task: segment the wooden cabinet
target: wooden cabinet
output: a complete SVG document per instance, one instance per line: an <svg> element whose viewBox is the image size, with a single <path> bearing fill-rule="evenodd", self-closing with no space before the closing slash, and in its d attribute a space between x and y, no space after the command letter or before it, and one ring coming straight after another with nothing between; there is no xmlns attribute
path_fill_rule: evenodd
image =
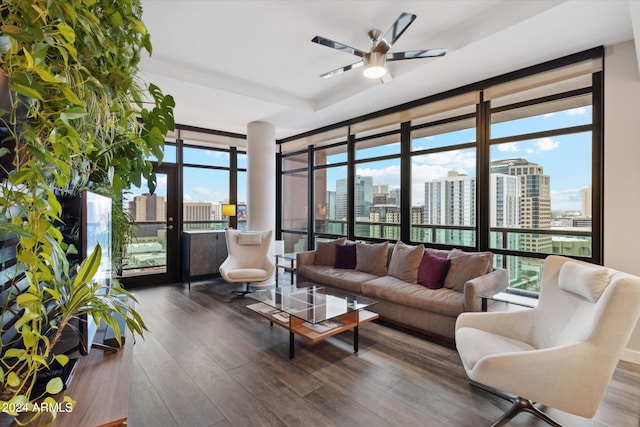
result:
<svg viewBox="0 0 640 427"><path fill-rule="evenodd" d="M192 279L197 278L212 277L219 274L219 267L224 262L227 257L227 251L226 240L224 231L184 231L182 244L183 246L182 282L190 284Z"/></svg>

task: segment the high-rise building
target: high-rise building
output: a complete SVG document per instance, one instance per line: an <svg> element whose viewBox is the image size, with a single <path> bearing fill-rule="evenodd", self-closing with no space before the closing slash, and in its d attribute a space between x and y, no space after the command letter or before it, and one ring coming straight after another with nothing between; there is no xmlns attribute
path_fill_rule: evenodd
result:
<svg viewBox="0 0 640 427"><path fill-rule="evenodd" d="M415 227L414 224L424 224L425 211L424 206L411 206L411 240L420 242L429 241L426 237L427 229L419 227Z"/></svg>
<svg viewBox="0 0 640 427"><path fill-rule="evenodd" d="M489 171L493 174L503 174L520 177L520 208L519 222L521 228L532 229L549 229L551 225L550 176L544 174L543 167L522 158L510 158L491 162ZM551 253L552 249L552 236L530 233L522 233L520 237L519 249L525 251Z"/></svg>
<svg viewBox="0 0 640 427"><path fill-rule="evenodd" d="M450 171L447 177L437 180L425 182L424 222L428 224L451 225L475 225L475 178L454 171Z"/></svg>
<svg viewBox="0 0 640 427"><path fill-rule="evenodd" d="M336 191L327 191L326 201L327 217L328 220L335 220L336 218Z"/></svg>
<svg viewBox="0 0 640 427"><path fill-rule="evenodd" d="M210 202L183 202L183 221L212 221L212 212L213 204Z"/></svg>
<svg viewBox="0 0 640 427"><path fill-rule="evenodd" d="M502 173L490 173L490 227L513 228L518 228L520 223L520 198L521 194L519 177L509 175ZM490 247L510 249L518 248L520 239L519 235L512 233L490 233ZM509 276L509 282L512 286L520 282L520 257L507 257L507 269ZM502 255L496 255L495 259L498 263L498 265L502 265Z"/></svg>
<svg viewBox="0 0 640 427"><path fill-rule="evenodd" d="M368 220L369 216L369 209L373 204L373 177L356 175L355 180L355 215L356 219L361 218Z"/></svg>
<svg viewBox="0 0 640 427"><path fill-rule="evenodd" d="M348 214L348 192L347 179L343 178L336 181L335 202L335 219L339 221L346 221Z"/></svg>
<svg viewBox="0 0 640 427"><path fill-rule="evenodd" d="M396 240L400 238L400 207L393 205L383 205L379 206L374 206L369 208L369 220L372 224L370 226L369 237L375 237L391 240ZM383 225L383 223L387 223L391 225Z"/></svg>
<svg viewBox="0 0 640 427"><path fill-rule="evenodd" d="M354 205L356 219L368 221L369 215L369 209L373 204L373 178L369 176L356 175L354 189L355 207ZM347 178L336 180L336 220L346 220L348 212L347 190Z"/></svg>
<svg viewBox="0 0 640 427"><path fill-rule="evenodd" d="M152 195L147 193L147 194L138 195L134 196L134 200L129 203L129 212L131 215L134 222L141 222L166 221L166 203L164 197L154 194Z"/></svg>
<svg viewBox="0 0 640 427"><path fill-rule="evenodd" d="M447 177L437 180L425 182L425 193L424 220L425 224L471 226L475 226L476 214L476 187L475 178L455 171L449 171ZM475 242L474 233L463 230L438 230L438 241L463 245L473 246Z"/></svg>
<svg viewBox="0 0 640 427"><path fill-rule="evenodd" d="M400 204L400 188L398 187L399 188L390 189L390 199L389 203L391 203L399 206Z"/></svg>
<svg viewBox="0 0 640 427"><path fill-rule="evenodd" d="M581 190L581 207L582 205L581 216L583 218L592 218L592 188L588 187Z"/></svg>
<svg viewBox="0 0 640 427"><path fill-rule="evenodd" d="M388 197L389 195L389 185L387 184L372 184L372 189L374 196L381 195Z"/></svg>

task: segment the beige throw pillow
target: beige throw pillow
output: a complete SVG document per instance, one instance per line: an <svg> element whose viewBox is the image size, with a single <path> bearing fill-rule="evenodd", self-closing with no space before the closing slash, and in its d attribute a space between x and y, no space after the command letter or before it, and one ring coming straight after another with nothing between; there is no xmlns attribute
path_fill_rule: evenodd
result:
<svg viewBox="0 0 640 427"><path fill-rule="evenodd" d="M344 245L346 241L346 236L338 239L324 242L318 242L316 245L316 251L315 255L314 264L318 265L331 266L335 266L336 254L336 250L335 248L336 244Z"/></svg>
<svg viewBox="0 0 640 427"><path fill-rule="evenodd" d="M417 283L418 270L424 253L424 245L412 246L404 244L402 241L398 241L393 250L388 270L388 275L413 284Z"/></svg>
<svg viewBox="0 0 640 427"><path fill-rule="evenodd" d="M597 302L609 283L609 275L608 270L604 267L594 266L590 266L568 261L563 264L560 269L558 279L558 284L559 288L582 297L593 303Z"/></svg>
<svg viewBox="0 0 640 427"><path fill-rule="evenodd" d="M261 245L262 241L262 232L242 232L237 235L237 241L238 245L245 246L250 246Z"/></svg>
<svg viewBox="0 0 640 427"><path fill-rule="evenodd" d="M452 261L444 283L444 287L463 293L465 283L470 280L488 273L493 270L493 253L489 252L467 253L457 249L452 249L449 254L449 259Z"/></svg>
<svg viewBox="0 0 640 427"><path fill-rule="evenodd" d="M384 276L387 272L388 242L385 242L377 244L367 244L358 242L356 250L356 270L380 276Z"/></svg>

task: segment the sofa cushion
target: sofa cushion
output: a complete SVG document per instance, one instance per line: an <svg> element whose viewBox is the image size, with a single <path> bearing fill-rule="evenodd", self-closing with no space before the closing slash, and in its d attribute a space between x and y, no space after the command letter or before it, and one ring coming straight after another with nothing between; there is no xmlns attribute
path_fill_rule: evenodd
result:
<svg viewBox="0 0 640 427"><path fill-rule="evenodd" d="M425 251L429 252L434 255L436 255L443 258L448 258L449 256L450 251L448 250L437 249L431 248L426 248Z"/></svg>
<svg viewBox="0 0 640 427"><path fill-rule="evenodd" d="M418 279L418 269L421 263L424 251L424 247L422 244L417 246L412 246L404 244L402 241L398 241L393 250L388 268L388 275L392 276L410 283L416 283Z"/></svg>
<svg viewBox="0 0 640 427"><path fill-rule="evenodd" d="M356 269L356 245L352 243L350 244L338 245L337 243L335 246L335 268L340 269Z"/></svg>
<svg viewBox="0 0 640 427"><path fill-rule="evenodd" d="M308 281L328 286L345 290L349 292L360 294L362 290L362 284L367 281L377 278L377 276L367 273L360 272L356 270L344 269L336 269L330 266L308 265L303 265L298 267L297 273L298 277L298 286L303 286L304 281Z"/></svg>
<svg viewBox="0 0 640 427"><path fill-rule="evenodd" d="M316 251L314 263L318 265L334 266L336 259L336 251L335 246L338 244L342 245L346 243L346 238L344 237L339 239L322 242L318 242L316 246Z"/></svg>
<svg viewBox="0 0 640 427"><path fill-rule="evenodd" d="M464 311L464 295L453 290L444 288L436 290L430 289L418 284L411 284L390 276L385 276L362 283L362 294L367 297L377 300L384 300L432 312L450 316L456 316Z"/></svg>
<svg viewBox="0 0 640 427"><path fill-rule="evenodd" d="M558 285L560 289L582 297L593 303L597 302L603 292L609 283L609 271L604 267L584 265L569 261L566 261L560 269L558 279Z"/></svg>
<svg viewBox="0 0 640 427"><path fill-rule="evenodd" d="M449 259L434 255L431 252L425 251L418 269L418 274L417 283L431 289L438 289L444 287L444 282L450 267L451 261Z"/></svg>
<svg viewBox="0 0 640 427"><path fill-rule="evenodd" d="M469 253L456 249L452 249L449 254L449 259L452 261L444 283L444 288L452 289L459 292L463 292L465 283L470 280L483 275L491 271L493 267L493 253L489 252Z"/></svg>
<svg viewBox="0 0 640 427"><path fill-rule="evenodd" d="M387 272L388 248L388 242L384 242L376 244L367 244L359 242L357 243L356 258L356 270L367 273L373 274L377 276L384 276Z"/></svg>

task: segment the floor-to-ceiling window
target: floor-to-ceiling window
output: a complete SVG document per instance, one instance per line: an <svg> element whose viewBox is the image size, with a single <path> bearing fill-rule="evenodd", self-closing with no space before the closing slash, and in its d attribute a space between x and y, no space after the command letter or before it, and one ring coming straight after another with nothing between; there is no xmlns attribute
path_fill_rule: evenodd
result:
<svg viewBox="0 0 640 427"><path fill-rule="evenodd" d="M354 182L352 189L354 196L353 205L355 221L354 236L359 239L374 238L394 241L400 238L400 123L387 126L370 128L365 125L361 131L356 125L352 131L354 135L355 153L355 162Z"/></svg>
<svg viewBox="0 0 640 427"><path fill-rule="evenodd" d="M594 234L594 218L600 218L599 213L594 214L594 187L599 188L600 182L593 174L601 160L599 153L602 145L595 125L599 122L599 107L594 108L594 92L599 90L599 66L587 62L538 75L534 85L531 77L515 80L487 89L485 98L489 114L490 229L489 248L504 253L504 265L509 272L510 287L520 290L538 292L544 257L549 254L558 254L594 260L600 259L598 231Z"/></svg>
<svg viewBox="0 0 640 427"><path fill-rule="evenodd" d="M307 249L308 241L309 217L309 157L308 150L292 152L282 155L282 174L281 178L282 192L282 240L284 240L285 252L299 252Z"/></svg>
<svg viewBox="0 0 640 427"><path fill-rule="evenodd" d="M123 207L133 221L132 237L125 250L123 265L124 282L128 285L152 284L177 281L180 276L180 240L183 230L222 230L230 225L246 230L246 154L244 150L244 136L205 130L184 129L180 128L166 137L164 159L151 158L158 176L156 191L152 196L146 185L132 189L126 194ZM223 215L222 204L236 204L236 216L231 218Z"/></svg>
<svg viewBox="0 0 640 427"><path fill-rule="evenodd" d="M477 181L476 104L471 102L462 107L443 101L439 108L435 108L433 113L411 121L411 224L410 235L412 241L470 247L475 247L477 240ZM472 95L465 97L469 101L475 101L475 97Z"/></svg>
<svg viewBox="0 0 640 427"><path fill-rule="evenodd" d="M495 265L508 269L510 288L524 292L538 292L542 260L549 254L561 254L597 263L602 263L602 82L602 49L594 49L564 58L410 103L359 119L340 123L347 131L340 141L318 148L311 142L315 136L331 132L330 128L280 141L281 146L296 146L301 162L298 169L285 164L292 155L282 157L283 203L285 211L289 202L305 210L294 230L308 237L307 248L315 247L314 239L342 236L360 240L401 240L440 247L458 247L469 250L492 250L495 255ZM288 193L297 174L299 182L295 188L306 188L294 197ZM289 210L289 219L283 214L283 226L296 216Z"/></svg>

